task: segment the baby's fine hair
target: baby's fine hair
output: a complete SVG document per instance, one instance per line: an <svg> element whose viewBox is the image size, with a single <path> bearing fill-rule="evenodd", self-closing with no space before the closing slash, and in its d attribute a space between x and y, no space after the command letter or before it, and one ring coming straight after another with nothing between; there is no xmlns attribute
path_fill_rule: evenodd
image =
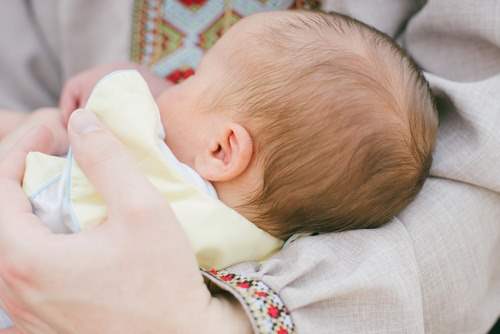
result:
<svg viewBox="0 0 500 334"><path fill-rule="evenodd" d="M248 58L252 58L252 65L247 68L244 83L239 92L245 97L241 104L256 146L256 156L263 169L263 188L249 197L246 211L250 207L255 225L283 239L297 232L326 232L378 227L387 222L411 202L420 190L429 172L438 124L437 115L428 84L415 64L394 41L379 31L348 16L307 12L286 12L276 16L269 14L269 19L258 36L253 36L256 48Z"/></svg>

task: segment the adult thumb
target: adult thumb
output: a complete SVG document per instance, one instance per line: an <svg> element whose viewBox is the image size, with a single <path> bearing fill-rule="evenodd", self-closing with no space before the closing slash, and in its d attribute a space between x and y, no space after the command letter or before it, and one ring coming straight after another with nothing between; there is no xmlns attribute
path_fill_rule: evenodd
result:
<svg viewBox="0 0 500 334"><path fill-rule="evenodd" d="M75 159L80 167L106 203L110 214L127 211L127 207L137 208L142 206L150 199L154 199L158 196L157 192L146 177L139 170L136 162L117 138L101 123L93 112L86 110L77 110L72 115L69 121L69 135L70 143Z"/></svg>

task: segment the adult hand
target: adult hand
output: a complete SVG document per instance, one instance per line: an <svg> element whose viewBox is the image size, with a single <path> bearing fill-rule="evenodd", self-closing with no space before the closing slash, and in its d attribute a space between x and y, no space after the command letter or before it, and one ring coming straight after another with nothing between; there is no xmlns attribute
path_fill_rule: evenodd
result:
<svg viewBox="0 0 500 334"><path fill-rule="evenodd" d="M129 62L123 63L115 63L102 65L89 69L78 74L73 77L66 82L62 91L60 99L60 107L63 112L64 121L67 122L72 112L78 108L83 108L94 87L98 81L106 75L114 71L132 69L139 71L147 83L154 97L158 96L160 93L172 85L172 84L154 74L145 66Z"/></svg>
<svg viewBox="0 0 500 334"><path fill-rule="evenodd" d="M10 129L8 135L1 139L0 144L0 159L22 138L28 133L34 129L42 126L49 130L53 139L49 143L52 145L48 149L51 154L60 155L67 152L68 143L66 127L63 122L60 110L55 108L42 108L27 114L17 113L22 115L18 123Z"/></svg>
<svg viewBox="0 0 500 334"><path fill-rule="evenodd" d="M0 109L0 141L14 129L18 127L28 116L26 113L22 112L15 111L3 109Z"/></svg>
<svg viewBox="0 0 500 334"><path fill-rule="evenodd" d="M213 333L251 333L250 325L243 311L235 301L212 297L204 284L188 241L170 208L159 193L139 171L136 165L124 148L97 120L91 112L78 111L70 118L69 135L72 148L79 165L107 203L108 217L104 223L94 229L71 235L52 235L32 213L30 204L20 186L26 152L35 148L36 139L32 137L18 145L0 163L0 301L15 323L15 327L0 333L46 334L51 333Z"/></svg>

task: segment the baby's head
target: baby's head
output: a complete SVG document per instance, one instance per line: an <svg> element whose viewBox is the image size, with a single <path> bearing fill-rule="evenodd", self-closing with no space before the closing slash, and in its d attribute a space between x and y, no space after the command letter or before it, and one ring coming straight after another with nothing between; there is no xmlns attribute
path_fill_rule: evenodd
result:
<svg viewBox="0 0 500 334"><path fill-rule="evenodd" d="M415 65L393 41L376 30L345 16L303 12L275 12L252 16L239 22L208 52L194 76L161 96L158 101L167 130L167 142L178 157L215 185L221 199L261 228L283 239L297 232L324 232L377 227L387 222L410 202L420 190L430 168L438 120L427 83Z"/></svg>

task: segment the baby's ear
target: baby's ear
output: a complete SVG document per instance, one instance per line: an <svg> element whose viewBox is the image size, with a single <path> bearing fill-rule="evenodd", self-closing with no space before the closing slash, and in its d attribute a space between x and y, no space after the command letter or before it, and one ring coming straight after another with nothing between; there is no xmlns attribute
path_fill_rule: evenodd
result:
<svg viewBox="0 0 500 334"><path fill-rule="evenodd" d="M204 179L214 182L225 182L236 178L245 172L250 164L253 152L253 144L252 139L248 131L242 126L236 123L229 122L220 129L220 130L212 139L207 147L195 157L195 169Z"/></svg>

